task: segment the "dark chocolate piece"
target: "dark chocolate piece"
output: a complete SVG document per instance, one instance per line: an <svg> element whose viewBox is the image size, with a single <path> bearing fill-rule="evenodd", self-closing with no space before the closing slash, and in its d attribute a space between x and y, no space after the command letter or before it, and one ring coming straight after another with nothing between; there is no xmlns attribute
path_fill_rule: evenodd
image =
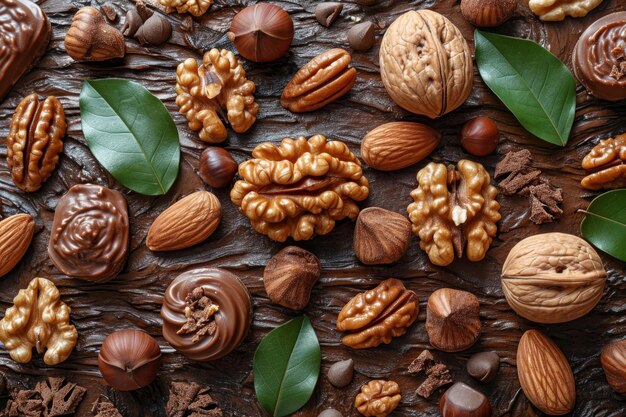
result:
<svg viewBox="0 0 626 417"><path fill-rule="evenodd" d="M432 394L435 391L441 387L453 383L453 380L449 371L446 365L439 363L428 368L426 380L416 389L416 394L424 398L429 398Z"/></svg>
<svg viewBox="0 0 626 417"><path fill-rule="evenodd" d="M216 417L223 417L222 411L215 402L209 393L209 388L204 388L195 383L181 382L172 382L169 391L169 397L166 408L166 417L173 417L197 416Z"/></svg>
<svg viewBox="0 0 626 417"><path fill-rule="evenodd" d="M97 185L86 184L72 186L65 195L59 199L52 225L48 249L49 258L61 272L69 276L89 281L100 282L109 280L117 276L124 266L128 252L129 236L129 225L126 199L120 192Z"/></svg>
<svg viewBox="0 0 626 417"><path fill-rule="evenodd" d="M0 58L0 102L4 98L18 79L28 71L46 50L51 36L51 26L46 16L36 3L26 0L0 0Z"/></svg>
<svg viewBox="0 0 626 417"><path fill-rule="evenodd" d="M425 349L427 350L422 351L418 357L410 364L408 368L408 372L413 375L417 375L425 371L434 364L434 358L429 350Z"/></svg>
<svg viewBox="0 0 626 417"><path fill-rule="evenodd" d="M495 179L508 174L519 172L531 166L532 162L532 157L530 151L527 149L523 149L519 151L509 151L496 166L494 176Z"/></svg>
<svg viewBox="0 0 626 417"><path fill-rule="evenodd" d="M511 195L525 193L525 191L529 186L537 183L541 175L541 171L534 169L532 169L525 172L524 171L517 173L512 173L498 184L499 187L505 195Z"/></svg>
<svg viewBox="0 0 626 417"><path fill-rule="evenodd" d="M487 352L480 352L470 357L466 365L466 369L470 376L483 382L490 382L495 378L498 372L500 364L500 359L497 353L492 351Z"/></svg>

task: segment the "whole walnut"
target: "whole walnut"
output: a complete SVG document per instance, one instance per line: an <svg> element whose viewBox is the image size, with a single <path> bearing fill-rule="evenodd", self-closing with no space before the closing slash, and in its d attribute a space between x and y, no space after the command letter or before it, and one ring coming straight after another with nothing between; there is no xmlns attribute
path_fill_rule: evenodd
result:
<svg viewBox="0 0 626 417"><path fill-rule="evenodd" d="M444 16L436 12L428 10L418 10L404 13L391 24L382 41L380 52L380 71L383 83L391 98L399 105L409 111L432 118L437 118L458 108L470 95L473 83L473 68L471 52L467 42L457 27Z"/></svg>

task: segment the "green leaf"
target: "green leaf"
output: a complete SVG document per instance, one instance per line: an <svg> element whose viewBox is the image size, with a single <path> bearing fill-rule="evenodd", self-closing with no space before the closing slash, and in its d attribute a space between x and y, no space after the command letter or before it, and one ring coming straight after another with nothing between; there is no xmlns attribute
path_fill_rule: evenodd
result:
<svg viewBox="0 0 626 417"><path fill-rule="evenodd" d="M626 189L620 189L607 192L595 198L591 203L586 211L586 215L581 224L581 232L584 238L590 242L596 247L602 251L616 258L626 262Z"/></svg>
<svg viewBox="0 0 626 417"><path fill-rule="evenodd" d="M565 146L569 138L575 115L576 97L576 83L569 69L555 56L538 44L533 41L488 33L475 30L476 61L483 80L513 114L524 128L534 135L548 142L561 146Z"/></svg>
<svg viewBox="0 0 626 417"><path fill-rule="evenodd" d="M303 316L291 320L275 329L265 336L259 345L255 353L253 366L255 391L258 399L263 408L273 417L281 417L289 415L305 405L310 398L316 385L320 370L321 358L320 347L317 337L309 319Z"/></svg>
<svg viewBox="0 0 626 417"><path fill-rule="evenodd" d="M85 80L80 96L80 110L84 135L90 150L103 167L108 170L115 179L133 191L147 195L158 195L165 194L175 181L179 171L180 151L178 132L174 122L162 102L141 85L131 81L118 79Z"/></svg>

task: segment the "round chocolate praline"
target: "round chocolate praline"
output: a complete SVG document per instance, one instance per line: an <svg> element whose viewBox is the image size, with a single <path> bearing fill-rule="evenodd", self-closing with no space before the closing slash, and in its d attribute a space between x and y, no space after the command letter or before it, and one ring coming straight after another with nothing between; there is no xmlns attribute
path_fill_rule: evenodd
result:
<svg viewBox="0 0 626 417"><path fill-rule="evenodd" d="M184 272L175 279L166 290L161 313L163 320L163 336L172 347L190 359L200 361L209 361L218 359L227 355L241 343L247 334L251 323L252 311L252 302L247 289L237 276L225 270L217 268L201 268ZM206 323L203 330L193 331L183 329L190 322L185 312L198 313L205 307L212 304L217 307ZM196 303L195 307L190 306L190 301L197 299L194 294L199 291L206 299Z"/></svg>
<svg viewBox="0 0 626 417"><path fill-rule="evenodd" d="M589 26L580 37L574 49L573 58L573 67L576 77L589 93L598 98L613 101L626 99L626 44L624 40L626 36L626 12L616 12L603 17Z"/></svg>

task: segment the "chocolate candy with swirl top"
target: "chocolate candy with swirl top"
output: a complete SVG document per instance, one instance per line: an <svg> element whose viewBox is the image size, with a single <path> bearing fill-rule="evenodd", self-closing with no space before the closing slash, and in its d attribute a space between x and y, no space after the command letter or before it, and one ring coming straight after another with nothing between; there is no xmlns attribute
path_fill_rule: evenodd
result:
<svg viewBox="0 0 626 417"><path fill-rule="evenodd" d="M55 212L48 249L51 260L60 271L68 276L94 282L105 282L117 276L124 266L127 257L129 240L129 225L127 205L125 198L120 192L96 185L86 184L72 186L65 195L59 199Z"/></svg>
<svg viewBox="0 0 626 417"><path fill-rule="evenodd" d="M603 17L592 24L583 32L574 49L573 58L573 66L576 77L589 93L601 99L616 101L626 99L626 12L616 12Z"/></svg>
<svg viewBox="0 0 626 417"><path fill-rule="evenodd" d="M166 290L161 313L163 320L163 335L167 342L179 352L193 360L202 361L211 361L225 356L235 349L243 340L247 334L250 326L252 314L252 305L250 296L245 286L233 273L217 268L201 268L188 271L178 276Z"/></svg>

